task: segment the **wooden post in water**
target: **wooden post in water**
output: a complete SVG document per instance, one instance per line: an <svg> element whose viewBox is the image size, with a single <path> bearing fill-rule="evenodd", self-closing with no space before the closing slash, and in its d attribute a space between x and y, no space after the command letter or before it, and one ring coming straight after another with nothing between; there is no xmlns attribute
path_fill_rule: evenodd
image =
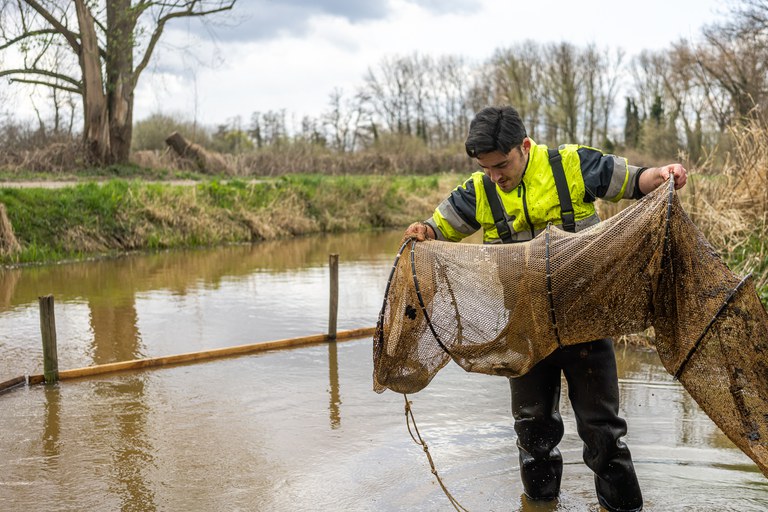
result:
<svg viewBox="0 0 768 512"><path fill-rule="evenodd" d="M328 335L329 339L336 340L337 330L338 302L338 264L339 254L330 254L329 257L330 279L330 291L329 314L329 322Z"/></svg>
<svg viewBox="0 0 768 512"><path fill-rule="evenodd" d="M40 321L43 349L44 376L46 384L55 383L59 379L58 372L57 343L55 326L54 303L54 299L52 295L39 297L40 313Z"/></svg>

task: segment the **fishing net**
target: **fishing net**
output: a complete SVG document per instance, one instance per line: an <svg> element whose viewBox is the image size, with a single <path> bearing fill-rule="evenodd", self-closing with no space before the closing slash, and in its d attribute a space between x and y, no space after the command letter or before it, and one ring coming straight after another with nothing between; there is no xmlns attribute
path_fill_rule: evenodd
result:
<svg viewBox="0 0 768 512"><path fill-rule="evenodd" d="M656 349L666 370L677 378L718 427L768 475L768 316L756 293L750 277L741 278L730 271L684 212L670 182L606 221L575 234L550 227L530 242L504 245L461 244L436 241L403 243L392 270L374 338L374 390L414 393L424 388L451 359L467 371L511 377L521 376L558 347L642 331L653 325Z"/></svg>

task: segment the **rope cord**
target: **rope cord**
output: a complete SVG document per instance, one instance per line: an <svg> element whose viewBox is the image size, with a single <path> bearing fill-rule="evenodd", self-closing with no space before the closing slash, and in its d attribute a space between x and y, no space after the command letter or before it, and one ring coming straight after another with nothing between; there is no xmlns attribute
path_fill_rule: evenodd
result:
<svg viewBox="0 0 768 512"><path fill-rule="evenodd" d="M403 392L403 397L405 400L405 424L413 442L421 446L425 453L429 462L429 466L438 483L454 509L460 512L469 512L453 496L445 485L437 472L434 461L427 445L422 437L413 415L413 411L407 395ZM409 240L411 243L411 271L413 278L413 285L416 292L416 296L419 300L419 305L429 328L438 344L449 356L453 357L448 349L440 339L431 321L419 287L419 281L416 275L416 240ZM398 259L408 241L406 241L398 254ZM394 263L397 265L397 258ZM386 287L389 288L389 282Z"/></svg>
<svg viewBox="0 0 768 512"><path fill-rule="evenodd" d="M558 346L562 348L563 346L560 339L556 318L553 294L552 289L552 281L550 259L551 223L548 223L546 228L545 239L545 263L546 277L547 293L550 309L550 318L554 331L555 338Z"/></svg>
<svg viewBox="0 0 768 512"><path fill-rule="evenodd" d="M400 258L408 243L412 240L408 238L401 246L395 258L386 285L384 296L384 300L378 317L375 336L379 339L383 340L384 318L385 311L387 304L387 299L392 281ZM381 351L383 347L383 342L379 348L377 356L381 356Z"/></svg>
<svg viewBox="0 0 768 512"><path fill-rule="evenodd" d="M400 258L408 243L412 242L411 253L411 262L414 284L420 306L427 322L440 347L450 356L450 353L439 338L429 318L419 287L415 267L415 255L414 257L416 239L410 238L403 243L398 252L395 259L387 281L384 297L384 302L380 311L377 326L377 336L383 340L384 315L387 304L388 293ZM459 512L469 512L452 496L439 475L429 450L418 429L407 395L403 394L405 401L405 407L406 425L410 436L415 443L421 446L427 457L431 470L442 490L455 510Z"/></svg>
<svg viewBox="0 0 768 512"><path fill-rule="evenodd" d="M674 375L675 380L678 380L684 371L689 361L696 352L705 337L714 323L725 309L737 293L752 275L750 272L737 285L730 293L708 324L690 350Z"/></svg>
<svg viewBox="0 0 768 512"><path fill-rule="evenodd" d="M669 183L668 188L669 188L667 210L665 224L665 232L663 249L662 258L662 262L669 256L669 252L670 224L671 215L672 211L672 207L674 192L674 174L668 179Z"/></svg>
<svg viewBox="0 0 768 512"><path fill-rule="evenodd" d="M429 327L439 346L452 358L454 357L442 341L436 331L427 312L426 308L420 289L418 279L416 274L415 255L415 248L417 241L412 239L411 254L410 252L411 260L412 276L416 293L422 312Z"/></svg>
<svg viewBox="0 0 768 512"><path fill-rule="evenodd" d="M439 475L427 445L421 436L419 431L412 411L411 404L406 394L402 394L405 400L405 408L406 424L410 435L413 441L422 447L430 466L432 472L444 493L455 510L462 512L468 512L449 491ZM413 428L410 427L412 423Z"/></svg>

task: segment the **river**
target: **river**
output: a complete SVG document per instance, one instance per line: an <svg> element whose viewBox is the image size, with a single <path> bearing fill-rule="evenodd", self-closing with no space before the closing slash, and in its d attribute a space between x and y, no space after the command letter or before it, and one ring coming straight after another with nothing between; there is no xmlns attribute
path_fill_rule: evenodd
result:
<svg viewBox="0 0 768 512"><path fill-rule="evenodd" d="M430 472L423 450L412 442L404 421L402 396L388 391L380 395L373 393L370 338L169 367L65 381L53 386L21 386L0 395L0 510L113 511L444 511L452 508ZM328 326L328 254L340 253L339 330L374 326L400 233L386 232L317 236L243 246L131 255L115 259L0 270L0 382L21 375L42 373L38 296L54 294L60 369L324 333ZM661 366L654 351L620 344L617 349L623 415L630 425L626 440L632 451L648 511L760 511L768 509L768 480L720 431ZM470 511L552 510L597 511L592 475L581 460L581 445L566 395L561 402L566 431L561 446L565 462L561 499L552 506L523 505L507 383L503 378L466 373L452 363L422 392L410 397L418 427L450 492Z"/></svg>

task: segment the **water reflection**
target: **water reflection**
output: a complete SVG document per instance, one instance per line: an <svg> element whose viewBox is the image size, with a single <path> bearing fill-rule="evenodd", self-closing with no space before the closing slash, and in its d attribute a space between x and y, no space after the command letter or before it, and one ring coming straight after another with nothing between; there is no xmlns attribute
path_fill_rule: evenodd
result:
<svg viewBox="0 0 768 512"><path fill-rule="evenodd" d="M337 344L335 341L328 343L329 386L329 399L330 425L332 429L338 429L341 425L340 407L341 403L339 384L339 372L338 365Z"/></svg>
<svg viewBox="0 0 768 512"><path fill-rule="evenodd" d="M397 242L401 235L398 231L374 233L356 233L307 237L281 241L262 242L251 245L240 245L221 248L163 252L146 255L131 255L120 258L67 264L5 269L0 269L0 312L36 301L38 296L51 293L60 301L81 299L113 301L118 298L133 297L137 292L165 289L176 295L185 295L190 288L197 288L200 283L213 288L219 287L224 278L249 275L255 271L280 272L325 266L330 253L340 253L340 263L355 261L376 261L393 257Z"/></svg>
<svg viewBox="0 0 768 512"><path fill-rule="evenodd" d="M121 511L144 511L151 512L157 510L153 486L149 483L153 476L155 448L147 435L147 424L151 412L145 398L145 376L132 376L116 382L96 382L93 391L96 404L109 404L109 415L105 416L101 410L96 418L101 423L97 430L99 437L91 442L98 443L106 443L112 449L110 468L112 472L108 490L119 498Z"/></svg>
<svg viewBox="0 0 768 512"><path fill-rule="evenodd" d="M617 363L620 374L624 376L620 387L621 403L628 407L644 408L641 420L652 431L656 429L656 425L665 424L673 419L675 428L663 433L673 437L676 445L709 445L724 448L732 448L734 444L721 431L707 422L700 421L702 413L697 403L661 365L655 351L651 349L640 349L624 345L617 347ZM631 350L631 356L626 355Z"/></svg>
<svg viewBox="0 0 768 512"><path fill-rule="evenodd" d="M90 321L93 337L91 350L94 364L104 364L119 361L137 359L145 356L141 346L141 337L138 331L138 317L134 297L119 297L114 301L100 300L96 298L89 301Z"/></svg>
<svg viewBox="0 0 768 512"><path fill-rule="evenodd" d="M59 364L62 369L324 332L327 326L328 275L327 271L328 253L340 253L339 329L368 327L374 324L385 279L380 263L389 259L400 235L394 232L331 235L217 248L127 256L115 259L0 270L0 381L27 373L39 373L41 362L37 297L48 294L55 296L59 351ZM87 306L87 320L81 316L80 306Z"/></svg>
<svg viewBox="0 0 768 512"><path fill-rule="evenodd" d="M43 453L46 457L47 463L56 465L59 456L60 424L60 394L58 385L44 386L45 402L45 407L44 426L42 434L42 443Z"/></svg>
<svg viewBox="0 0 768 512"><path fill-rule="evenodd" d="M443 511L449 506L431 475L422 450L411 442L402 415L402 396L390 392L378 396L371 392L370 339L150 371L62 383L58 386L30 388L2 396L0 452L6 454L6 470L0 478L0 510L34 509L56 500L62 510L270 510ZM566 433L561 446L566 465L562 497L553 508L522 501L508 393L504 379L466 373L451 364L423 391L411 397L421 431L451 492L470 510L575 511L596 510L592 476L581 461L581 442L575 431L575 419L566 403L563 408ZM647 383L638 377L659 374L659 365L648 352L628 348L618 354L621 369L621 386L631 445L649 511L688 510L763 510L768 504L766 481L738 450L683 441L674 435L677 428L676 405L685 393L677 383L658 379ZM691 419L702 433L717 430L700 410ZM41 434L28 442L28 432L36 432L37 410L46 411Z"/></svg>

